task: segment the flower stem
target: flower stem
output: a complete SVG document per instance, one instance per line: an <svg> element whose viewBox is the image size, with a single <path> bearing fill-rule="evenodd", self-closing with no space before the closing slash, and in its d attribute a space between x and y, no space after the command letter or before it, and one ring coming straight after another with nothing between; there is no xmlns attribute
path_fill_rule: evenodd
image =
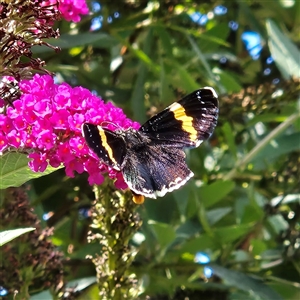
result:
<svg viewBox="0 0 300 300"><path fill-rule="evenodd" d="M130 274L130 266L137 252L135 249L129 246L129 241L142 224L138 216L135 212L137 205L132 201L130 192L123 193L116 191L109 185L101 185L101 187L97 186L94 187L96 198L92 212L93 223L91 227L93 228L89 235L89 240L93 241L97 240L101 246L101 252L92 258L96 268L98 282L99 294L103 300L107 300L136 299L138 295L138 283L135 274Z"/></svg>

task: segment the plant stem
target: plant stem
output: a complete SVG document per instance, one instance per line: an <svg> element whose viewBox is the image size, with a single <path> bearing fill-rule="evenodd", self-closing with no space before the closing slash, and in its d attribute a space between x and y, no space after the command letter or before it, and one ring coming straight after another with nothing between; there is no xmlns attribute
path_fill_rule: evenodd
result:
<svg viewBox="0 0 300 300"><path fill-rule="evenodd" d="M100 299L107 300L136 299L138 295L138 283L135 274L131 274L129 269L137 251L129 246L129 241L141 225L138 215L135 212L137 206L132 200L131 192L123 193L116 191L109 185L101 185L101 187L97 186L94 187L96 198L92 212L93 223L92 226L92 231L89 235L89 241L97 240L101 247L101 252L91 259L95 265L97 274L99 293Z"/></svg>
<svg viewBox="0 0 300 300"><path fill-rule="evenodd" d="M279 135L297 120L300 116L300 110L292 115L279 125L273 130L254 147L244 158L237 162L235 167L228 173L222 178L225 180L229 180L233 178L237 175L238 171L244 169L249 162L266 146L268 145L271 140L275 138Z"/></svg>

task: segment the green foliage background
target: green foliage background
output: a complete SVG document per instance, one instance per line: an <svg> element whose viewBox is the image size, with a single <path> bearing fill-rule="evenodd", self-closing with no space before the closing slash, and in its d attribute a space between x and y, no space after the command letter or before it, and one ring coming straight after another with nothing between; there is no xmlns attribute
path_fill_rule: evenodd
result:
<svg viewBox="0 0 300 300"><path fill-rule="evenodd" d="M101 1L101 10L76 25L61 21L58 25L62 38L49 42L62 48L58 55L47 47L36 47L35 54L45 60L48 68L61 79L73 85L80 85L96 92L104 99L122 107L132 119L142 122L185 94L204 86L213 86L219 94L220 108L219 122L213 137L199 148L187 152L187 161L195 176L186 186L157 200L148 200L137 209L144 224L132 243L139 251L131 267L143 284L142 300L148 295L153 299L300 299L300 222L299 145L300 139L299 92L300 57L298 47L300 39L300 1L221 1L228 10L227 14L210 19L204 27L191 21L189 15L194 12L209 13L220 1L123 1ZM46 176L31 180L29 194L31 204L43 225L54 226L53 243L61 249L69 260L65 264L67 279L82 284L77 299L99 299L94 279L95 271L92 264L86 261L85 256L99 252L99 245L86 243L86 235L91 221L80 213L90 207L94 196L84 174L73 179L65 177L63 169ZM4 169L6 157L1 157L2 163L1 188L9 184L12 174L23 183L30 178L24 157L14 159L15 165ZM258 60L252 60L245 48L240 35L246 30L254 30L262 36L263 50ZM214 276L207 280L203 274L203 266L195 263L193 258L201 250L210 256ZM91 19L97 16L103 16L102 28L94 32L89 31ZM228 25L231 20L240 24L236 31L231 30ZM276 63L269 67L265 61L271 54ZM48 299L46 294L38 294L31 299ZM51 211L51 217L43 222L43 215ZM271 68L271 75L264 75L264 69ZM271 83L276 77L281 81L276 85ZM227 63L220 63L220 58L226 58ZM114 19L115 11L121 15ZM113 17L113 21L107 22L109 16ZM291 7L286 6L288 2L294 3Z"/></svg>

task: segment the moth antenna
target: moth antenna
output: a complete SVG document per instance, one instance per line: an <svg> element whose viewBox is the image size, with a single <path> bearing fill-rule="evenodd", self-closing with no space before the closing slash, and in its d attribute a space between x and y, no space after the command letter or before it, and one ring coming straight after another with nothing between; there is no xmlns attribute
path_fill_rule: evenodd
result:
<svg viewBox="0 0 300 300"><path fill-rule="evenodd" d="M119 125L109 121L103 121L101 124L102 127L107 127L105 126L110 125L115 126L116 129L122 129Z"/></svg>

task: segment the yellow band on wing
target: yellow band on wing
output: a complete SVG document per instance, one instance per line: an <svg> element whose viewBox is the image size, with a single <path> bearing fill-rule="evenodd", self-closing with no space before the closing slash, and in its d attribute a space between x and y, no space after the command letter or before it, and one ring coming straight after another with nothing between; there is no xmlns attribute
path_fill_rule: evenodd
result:
<svg viewBox="0 0 300 300"><path fill-rule="evenodd" d="M117 163L113 155L112 149L109 145L107 141L107 138L105 132L102 128L102 127L99 126L97 127L101 138L102 144L102 145L105 149L106 150L108 155L110 159L113 163L113 164L117 165Z"/></svg>
<svg viewBox="0 0 300 300"><path fill-rule="evenodd" d="M193 125L193 118L187 115L183 106L178 103L173 103L169 108L174 114L175 119L182 122L182 129L188 133L190 133L189 134L191 141L192 141L196 142L198 138L197 137L197 132Z"/></svg>

